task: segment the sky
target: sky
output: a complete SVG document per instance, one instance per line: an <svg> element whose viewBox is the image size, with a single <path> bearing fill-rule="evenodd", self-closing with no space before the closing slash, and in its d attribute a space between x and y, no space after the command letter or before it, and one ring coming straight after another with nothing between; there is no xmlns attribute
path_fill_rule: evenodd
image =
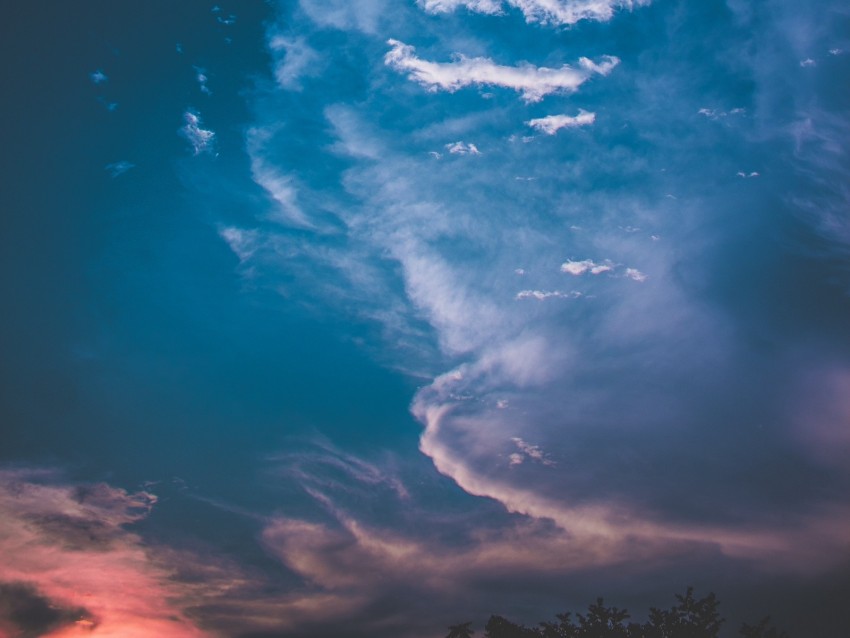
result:
<svg viewBox="0 0 850 638"><path fill-rule="evenodd" d="M668 607L687 586L719 595L726 636L768 614L794 637L840 638L850 619L850 244L850 9L840 0L298 0L234 2L37 2L6 3L2 28L0 330L0 637L423 638L444 635L448 625L471 621L480 634L490 613L533 625L603 597L640 620L649 606Z"/></svg>

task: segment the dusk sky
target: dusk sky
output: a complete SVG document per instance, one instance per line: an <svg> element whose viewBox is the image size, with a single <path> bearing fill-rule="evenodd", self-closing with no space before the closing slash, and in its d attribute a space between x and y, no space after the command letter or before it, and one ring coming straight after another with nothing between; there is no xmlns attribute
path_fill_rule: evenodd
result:
<svg viewBox="0 0 850 638"><path fill-rule="evenodd" d="M450 624L471 621L479 637L490 613L532 625L603 597L638 618L651 606L668 606L688 586L719 595L726 637L768 614L794 638L844 638L850 625L850 46L850 7L845 0L352 0L75 2L21 0L3 5L0 215L0 637L231 638L441 638Z"/></svg>

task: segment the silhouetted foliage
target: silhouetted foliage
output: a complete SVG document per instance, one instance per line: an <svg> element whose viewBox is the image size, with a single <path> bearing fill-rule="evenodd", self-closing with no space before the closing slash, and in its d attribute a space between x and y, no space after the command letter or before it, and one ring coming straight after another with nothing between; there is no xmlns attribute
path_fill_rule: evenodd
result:
<svg viewBox="0 0 850 638"><path fill-rule="evenodd" d="M569 612L556 615L557 622L541 622L537 628L529 628L512 622L498 615L491 616L485 627L485 638L717 638L724 620L719 613L719 602L713 592L702 598L696 598L692 587L688 587L684 595L676 595L677 604L668 610L651 608L648 620L643 624L627 622L630 616L627 610L614 607L606 607L601 597L589 606L586 614L576 614L577 622ZM789 638L787 634L779 631L769 624L769 618L765 618L756 625L743 624L739 631L741 638ZM470 622L450 627L448 638L468 638L472 632Z"/></svg>
<svg viewBox="0 0 850 638"><path fill-rule="evenodd" d="M538 638L539 634L536 629L530 629L523 626L515 624L500 616L492 615L485 626L485 638Z"/></svg>
<svg viewBox="0 0 850 638"><path fill-rule="evenodd" d="M626 610L621 610L615 607L608 608L604 606L603 598L598 598L596 602L589 606L587 615L578 614L579 622L578 630L575 635L579 638L630 638L630 628L624 623L630 616Z"/></svg>
<svg viewBox="0 0 850 638"><path fill-rule="evenodd" d="M696 599L693 594L693 587L688 587L685 596L675 595L679 604L668 610L662 610L655 608L651 608L648 622L643 627L641 638L716 638L724 619L720 618L718 611L719 602L713 593L701 599Z"/></svg>
<svg viewBox="0 0 850 638"><path fill-rule="evenodd" d="M474 632L471 628L471 622L467 622L461 624L449 626L448 629L449 631L446 638L470 638Z"/></svg>
<svg viewBox="0 0 850 638"><path fill-rule="evenodd" d="M756 625L751 625L744 623L738 632L742 638L789 638L787 634L770 625L770 616L764 618Z"/></svg>

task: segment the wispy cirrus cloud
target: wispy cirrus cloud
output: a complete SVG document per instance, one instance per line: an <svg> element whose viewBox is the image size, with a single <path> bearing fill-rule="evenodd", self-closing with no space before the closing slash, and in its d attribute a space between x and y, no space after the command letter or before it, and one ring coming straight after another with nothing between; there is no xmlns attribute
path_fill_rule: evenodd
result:
<svg viewBox="0 0 850 638"><path fill-rule="evenodd" d="M554 135L560 130L566 128L573 128L592 125L596 119L595 113L588 112L579 108L579 112L576 116L560 115L551 115L540 118L532 119L525 123L529 126L549 135Z"/></svg>
<svg viewBox="0 0 850 638"><path fill-rule="evenodd" d="M620 60L614 56L603 56L597 63L586 57L580 58L576 67L565 64L558 68L537 67L527 63L516 66L499 65L489 58L480 57L470 58L459 55L455 61L443 63L424 60L416 56L414 47L391 38L388 43L392 49L384 56L385 63L393 69L407 73L408 77L431 91L444 91L453 92L467 86L496 86L518 91L526 102L538 102L548 95L558 93L572 93L594 75L608 75Z"/></svg>
<svg viewBox="0 0 850 638"><path fill-rule="evenodd" d="M110 175L114 179L125 173L135 167L135 164L125 160L107 164L104 168Z"/></svg>
<svg viewBox="0 0 850 638"><path fill-rule="evenodd" d="M527 22L536 22L557 25L571 25L583 20L609 21L617 9L631 9L638 6L649 4L650 0L419 0L424 9L433 13L453 11L461 7L470 11L493 15L503 14L505 6L521 11Z"/></svg>
<svg viewBox="0 0 850 638"><path fill-rule="evenodd" d="M581 297L582 293L575 291L565 292L561 291L529 290L522 290L516 294L515 298L518 300L529 299L534 299L538 301L543 301L549 299L575 299Z"/></svg>
<svg viewBox="0 0 850 638"><path fill-rule="evenodd" d="M315 49L311 47L303 36L287 36L278 33L269 40L269 49L275 57L275 66L274 70L275 78L281 87L288 90L300 90L303 78L318 75L320 66L321 57Z"/></svg>

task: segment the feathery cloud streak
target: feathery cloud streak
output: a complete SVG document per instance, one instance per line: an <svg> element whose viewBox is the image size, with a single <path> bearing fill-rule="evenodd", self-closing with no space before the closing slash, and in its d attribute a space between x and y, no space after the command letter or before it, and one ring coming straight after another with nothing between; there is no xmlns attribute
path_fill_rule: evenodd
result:
<svg viewBox="0 0 850 638"><path fill-rule="evenodd" d="M551 115L541 118L530 119L527 123L527 125L549 135L553 135L563 128L573 128L592 125L595 121L596 117L595 113L591 113L579 108L579 112L577 116L559 115Z"/></svg>
<svg viewBox="0 0 850 638"><path fill-rule="evenodd" d="M527 22L536 22L557 25L571 25L583 20L609 21L617 8L631 9L637 6L649 4L650 0L419 0L425 10L434 13L453 11L461 7L470 11L493 15L502 14L505 5L521 11Z"/></svg>
<svg viewBox="0 0 850 638"><path fill-rule="evenodd" d="M384 58L386 64L396 70L407 73L408 77L431 91L441 90L452 92L467 86L496 86L511 89L520 93L526 102L538 102L548 95L558 93L572 93L595 74L608 75L619 62L618 58L608 55L595 62L585 57L579 58L578 67L564 65L556 69L525 64L514 66L498 65L489 58L480 57L470 58L460 55L456 61L445 63L427 61L416 56L414 47L394 39L387 40L391 48Z"/></svg>

